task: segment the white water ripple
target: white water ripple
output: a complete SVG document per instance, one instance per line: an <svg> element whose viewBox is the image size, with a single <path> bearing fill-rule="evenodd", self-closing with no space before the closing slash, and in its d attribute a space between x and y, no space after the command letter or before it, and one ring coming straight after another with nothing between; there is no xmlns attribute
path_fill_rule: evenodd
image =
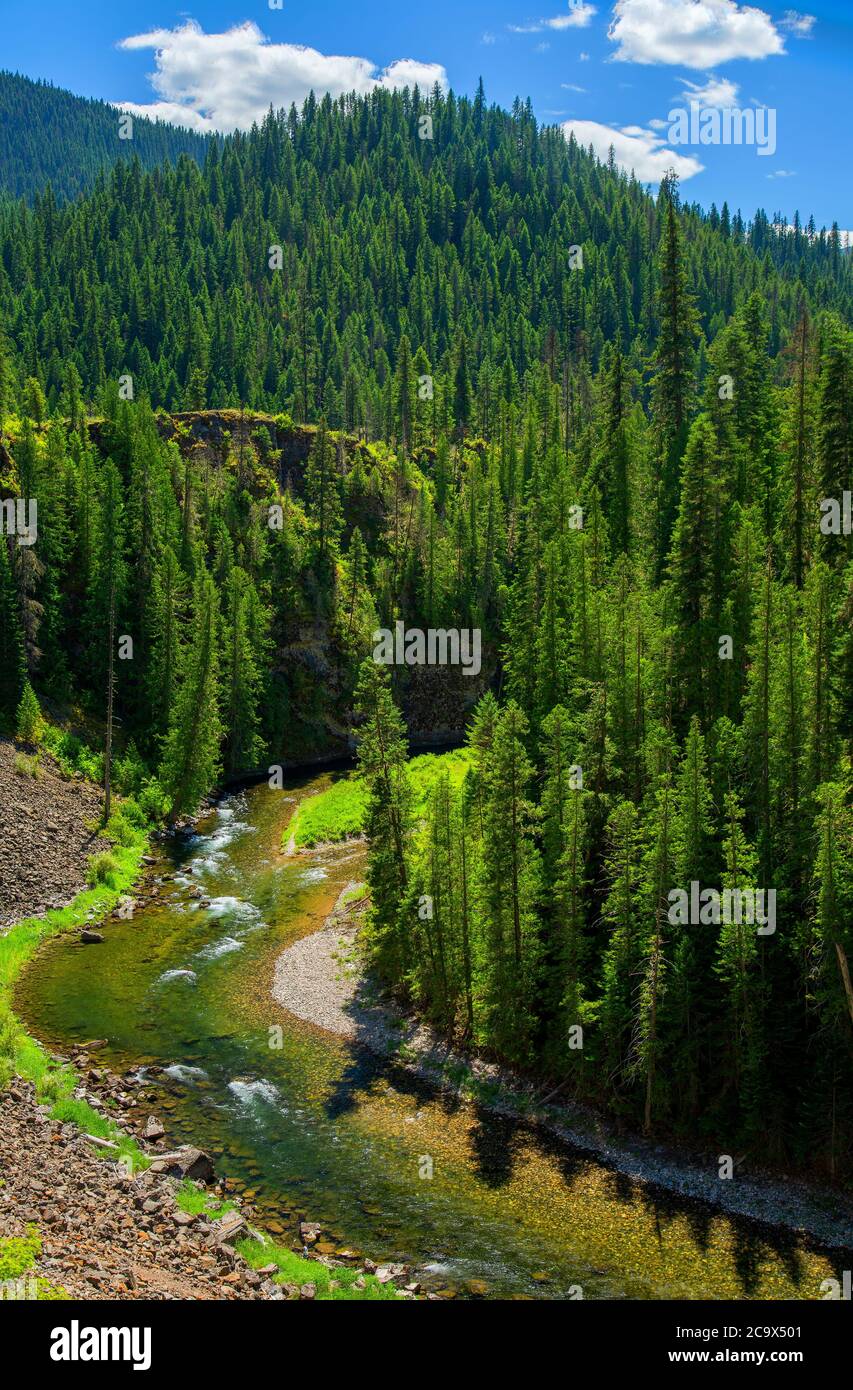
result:
<svg viewBox="0 0 853 1390"><path fill-rule="evenodd" d="M250 1105L257 1100L262 1100L274 1105L279 1099L278 1089L269 1081L262 1079L251 1080L236 1078L229 1083L229 1089L243 1105Z"/></svg>
<svg viewBox="0 0 853 1390"><path fill-rule="evenodd" d="M197 953L195 959L204 960L214 960L235 951L241 950L244 943L232 936L226 935L218 940L209 943Z"/></svg>
<svg viewBox="0 0 853 1390"><path fill-rule="evenodd" d="M186 1064L176 1063L164 1068L164 1074L179 1082L190 1083L208 1079L208 1073L202 1068Z"/></svg>

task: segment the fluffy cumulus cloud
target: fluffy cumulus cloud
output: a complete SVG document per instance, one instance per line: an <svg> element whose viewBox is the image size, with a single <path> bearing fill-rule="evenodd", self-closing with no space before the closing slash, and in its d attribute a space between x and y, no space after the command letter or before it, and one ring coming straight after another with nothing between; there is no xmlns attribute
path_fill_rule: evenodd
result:
<svg viewBox="0 0 853 1390"><path fill-rule="evenodd" d="M339 95L353 91L364 94L377 87L396 88L416 85L429 92L437 82L446 90L447 76L444 66L403 57L381 71L369 59L353 56L326 55L305 46L269 42L254 22L245 22L223 33L207 34L192 20L174 29L159 29L125 38L118 46L126 50L155 50L155 70L149 78L159 99L149 104L119 103L125 110L203 131L245 129L263 118L271 105L276 109L302 103L309 93Z"/></svg>
<svg viewBox="0 0 853 1390"><path fill-rule="evenodd" d="M768 13L754 7L741 5L732 0L617 0L607 36L617 45L614 56L617 60L649 64L674 64L697 69L711 69L723 62L735 59L760 59L785 52L784 40Z"/></svg>
<svg viewBox="0 0 853 1390"><path fill-rule="evenodd" d="M681 179L685 180L702 171L704 167L696 158L678 153L667 147L662 136L651 129L635 126L628 126L617 129L594 121L582 120L568 120L561 126L567 139L573 134L577 142L585 148L591 145L597 157L603 161L608 160L611 146L616 164L627 171L633 170L640 182L657 183L670 170L674 170Z"/></svg>

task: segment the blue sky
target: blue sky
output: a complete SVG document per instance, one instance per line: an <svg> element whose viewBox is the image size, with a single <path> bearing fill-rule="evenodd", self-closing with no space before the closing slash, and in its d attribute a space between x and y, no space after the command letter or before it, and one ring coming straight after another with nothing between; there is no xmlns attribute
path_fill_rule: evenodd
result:
<svg viewBox="0 0 853 1390"><path fill-rule="evenodd" d="M843 230L853 229L853 188L848 151L848 102L853 55L852 0L798 0L802 8L757 3L748 8L729 0L476 0L283 0L279 10L263 0L214 0L189 7L145 0L4 0L2 66L90 95L153 110L201 129L246 124L270 103L287 105L308 90L366 90L372 83L447 82L458 92L471 93L482 74L488 99L508 106L516 95L530 97L539 120L575 126L577 136L603 153L612 142L618 159L651 183L671 163L680 170L684 198L738 208L814 216L819 227L836 220ZM730 109L739 111L732 128L756 133L754 144L718 143ZM688 112L692 100L697 118L679 131L678 109ZM689 143L704 131L707 143Z"/></svg>

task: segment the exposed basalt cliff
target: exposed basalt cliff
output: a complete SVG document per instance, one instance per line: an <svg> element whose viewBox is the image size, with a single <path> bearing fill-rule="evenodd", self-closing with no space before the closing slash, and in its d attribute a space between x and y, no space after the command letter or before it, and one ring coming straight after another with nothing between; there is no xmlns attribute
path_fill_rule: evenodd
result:
<svg viewBox="0 0 853 1390"><path fill-rule="evenodd" d="M239 456L252 448L257 454L262 465L275 476L282 490L289 488L298 496L302 496L305 468L319 427L311 425L296 425L281 417L237 410L199 412L159 413L157 419L163 437L175 440L183 453L190 449L196 457L206 457L214 464L223 463L230 452ZM352 460L357 450L364 448L363 442L353 436L333 434L343 468ZM270 447L268 451L262 430L268 436Z"/></svg>

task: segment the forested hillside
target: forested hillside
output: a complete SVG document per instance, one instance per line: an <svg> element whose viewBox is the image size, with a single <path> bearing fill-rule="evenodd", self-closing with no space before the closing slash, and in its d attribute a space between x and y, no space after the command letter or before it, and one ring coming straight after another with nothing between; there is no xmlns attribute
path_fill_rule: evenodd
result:
<svg viewBox="0 0 853 1390"><path fill-rule="evenodd" d="M92 188L99 174L110 171L119 159L135 156L146 169L168 160L175 162L181 153L203 159L207 141L203 137L190 131L134 116L131 141L119 139L120 110L104 101L78 97L47 82L33 80L16 73L0 72L0 194L31 201L50 184L55 201L65 202Z"/></svg>
<svg viewBox="0 0 853 1390"><path fill-rule="evenodd" d="M0 717L33 725L31 691L113 715L121 786L172 819L192 807L217 778L306 750L306 726L355 730L369 796L371 919L367 948L376 970L445 1032L645 1127L840 1175L853 1159L853 850L850 749L853 708L853 572L850 513L853 365L850 261L833 236L773 232L766 221L681 208L671 180L655 198L517 110L432 96L433 140L418 139L421 97L384 91L366 99L315 103L170 170L120 166L90 198L62 210L49 198L0 210L3 494L38 499L38 542L0 547ZM471 768L462 783L437 782L425 817L413 814L405 724L397 708L428 675L435 707L453 691L447 725L466 722ZM481 683L451 668L383 670L371 657L374 630L402 621L408 629L467 628L483 635ZM672 913L673 892L764 893L757 921ZM205 447L151 407L232 410L230 428ZM303 461L287 462L292 418L315 425ZM275 413L247 428L241 406Z"/></svg>
<svg viewBox="0 0 853 1390"><path fill-rule="evenodd" d="M419 406L417 426L435 442L439 431L495 433L503 409L522 398L540 367L566 391L584 392L607 344L620 337L630 368L642 372L659 331L657 252L663 231L660 209L637 182L599 165L554 128L541 127L520 103L512 116L484 103L432 95L432 139L419 139L426 103L417 93L376 91L368 98L309 100L302 114L270 116L261 129L209 147L203 170L190 158L152 172L124 161L92 197L60 210L47 194L31 211L19 205L0 208L0 321L20 377L38 376L53 407L73 362L88 395L129 372L138 393L169 409L250 405L350 429L365 426L372 437L409 436L394 399L393 372L435 377L434 399ZM767 301L769 349L774 356L796 323L804 286L815 306L850 314L853 268L835 232L811 242L806 231L774 232L763 213L750 224L725 207L704 217L686 210L681 217L687 271L702 330L711 338L756 289Z"/></svg>

